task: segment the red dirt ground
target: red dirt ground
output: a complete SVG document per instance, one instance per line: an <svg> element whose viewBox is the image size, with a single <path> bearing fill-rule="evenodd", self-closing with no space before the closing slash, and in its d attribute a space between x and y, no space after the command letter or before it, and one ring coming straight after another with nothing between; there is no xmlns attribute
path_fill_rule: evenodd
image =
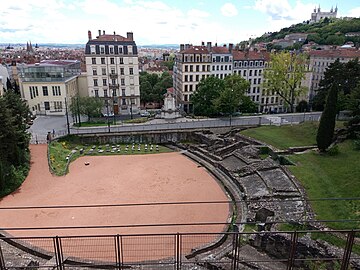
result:
<svg viewBox="0 0 360 270"><path fill-rule="evenodd" d="M47 145L31 145L31 169L29 175L19 190L1 200L0 207L19 206L112 204L158 202L197 201L224 201L228 199L222 189L213 177L203 168L181 154L177 152L157 154L126 156L88 156L80 158L71 163L68 175L61 177L54 176L49 172L47 160ZM42 209L28 210L1 210L0 228L21 227L115 225L176 223L207 222L227 222L229 210L229 204L217 204L203 205L194 205L91 208ZM223 224L218 226L160 227L130 228L52 230L9 231L10 235L18 236L91 235L169 233L184 232L221 232L224 228ZM184 245L184 252L188 252L192 248L213 241L215 237L199 237ZM172 254L156 254L149 251L151 247L144 252L144 257L139 258L138 250L135 260L141 260L167 257ZM173 237L165 240L170 246L170 253ZM136 244L136 239L129 239L129 246ZM84 162L90 162L90 166L85 166ZM127 260L132 260L130 253ZM150 240L155 243L160 240ZM69 240L74 243L77 239ZM145 249L143 240L140 241Z"/></svg>

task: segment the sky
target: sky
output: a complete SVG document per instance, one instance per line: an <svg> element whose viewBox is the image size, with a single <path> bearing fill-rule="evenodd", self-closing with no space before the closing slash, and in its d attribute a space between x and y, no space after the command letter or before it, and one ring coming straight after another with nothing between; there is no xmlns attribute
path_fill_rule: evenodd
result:
<svg viewBox="0 0 360 270"><path fill-rule="evenodd" d="M220 44L227 43L236 43L251 38L260 36L266 32L277 31L285 27L308 20L314 8L320 6L322 11L328 11L338 5L338 17L360 17L360 0L213 0L75 0L0 0L0 43L25 43L29 40L33 43L51 43L84 44L88 41L87 34L88 30L92 31L93 38L98 34L98 30L104 30L108 33L116 33L126 37L126 32L133 32L137 45L190 43L196 45L209 41Z"/></svg>

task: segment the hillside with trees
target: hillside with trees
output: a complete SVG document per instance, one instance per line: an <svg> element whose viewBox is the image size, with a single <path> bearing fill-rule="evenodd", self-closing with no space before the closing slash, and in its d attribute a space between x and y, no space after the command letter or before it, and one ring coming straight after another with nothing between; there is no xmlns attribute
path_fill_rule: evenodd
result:
<svg viewBox="0 0 360 270"><path fill-rule="evenodd" d="M277 32L267 33L253 41L254 43L265 42L270 42L275 39L283 39L287 35L293 33L305 33L309 34L306 42L314 42L320 45L342 45L349 41L353 42L356 46L360 46L360 36L345 36L346 33L355 32L360 32L360 18L354 18L332 19L326 18L317 23L309 23L309 21L290 26L291 27L284 28Z"/></svg>

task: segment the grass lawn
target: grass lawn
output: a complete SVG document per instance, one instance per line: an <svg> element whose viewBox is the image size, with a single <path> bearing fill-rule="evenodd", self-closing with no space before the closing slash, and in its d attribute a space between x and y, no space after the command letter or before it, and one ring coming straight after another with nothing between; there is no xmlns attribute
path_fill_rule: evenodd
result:
<svg viewBox="0 0 360 270"><path fill-rule="evenodd" d="M80 143L75 139L73 140L64 140L54 141L50 143L49 148L50 161L52 169L56 175L60 176L67 174L67 165L68 161L67 159L70 155L70 162L76 160L78 157L88 155L96 156L109 155L125 155L152 154L170 152L173 150L161 145L158 145L158 151L156 151L156 144L153 145L153 149L154 150L150 151L150 145L148 145L148 149L146 151L144 142L141 144L140 151L138 151L138 144L135 144L135 148L136 149L132 150L132 144L107 144L85 145ZM111 152L112 148L121 149L118 153L118 151ZM83 154L80 154L80 149L83 149ZM128 146L128 151L125 150L126 146ZM103 152L99 152L100 149Z"/></svg>
<svg viewBox="0 0 360 270"><path fill-rule="evenodd" d="M296 125L270 126L263 126L255 128L251 128L240 132L242 134L251 137L264 142L273 146L279 149L286 149L290 147L301 146L308 146L316 144L316 137L318 125L318 122L307 122L300 124ZM337 127L343 127L343 122L337 122Z"/></svg>
<svg viewBox="0 0 360 270"><path fill-rule="evenodd" d="M315 152L311 152L299 155L292 155L287 157L297 165L295 166L289 166L290 171L293 173L306 189L307 194L310 199L323 198L341 198L360 197L360 167L359 165L360 151L355 150L353 141L346 141L338 145L339 149L339 154L334 156L326 155L321 155ZM317 215L317 219L326 219L330 220L341 219L360 219L360 205L359 201L315 201L310 202L314 210ZM360 222L355 223L329 223L328 226L335 229L347 229L360 228Z"/></svg>

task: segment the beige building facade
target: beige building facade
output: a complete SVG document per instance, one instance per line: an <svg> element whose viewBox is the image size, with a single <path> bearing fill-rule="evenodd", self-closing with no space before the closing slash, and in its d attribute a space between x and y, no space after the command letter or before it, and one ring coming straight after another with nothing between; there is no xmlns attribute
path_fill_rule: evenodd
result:
<svg viewBox="0 0 360 270"><path fill-rule="evenodd" d="M23 99L27 101L31 112L35 115L66 115L66 105L69 107L72 98L78 94L78 87L77 78L80 73L80 62L76 60L46 60L32 65L24 65L20 67L19 79L21 95Z"/></svg>

